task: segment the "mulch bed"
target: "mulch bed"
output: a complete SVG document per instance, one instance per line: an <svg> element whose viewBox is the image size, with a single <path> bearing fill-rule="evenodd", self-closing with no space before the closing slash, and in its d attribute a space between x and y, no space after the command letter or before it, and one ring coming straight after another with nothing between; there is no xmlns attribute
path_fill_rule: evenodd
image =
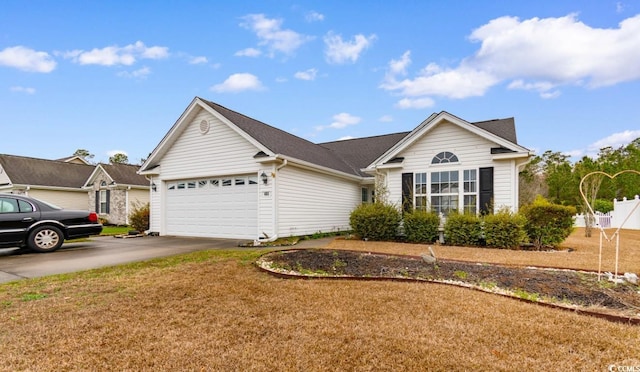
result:
<svg viewBox="0 0 640 372"><path fill-rule="evenodd" d="M307 250L290 250L274 252L261 257L258 266L270 271L292 275L300 275L318 277L332 277L410 279L454 283L496 293L508 294L520 298L537 302L548 303L576 309L585 309L596 312L635 319L640 323L640 286L629 283L613 284L603 275L600 282L596 273L578 271L524 267L510 267L497 265L445 260L438 260L434 263L429 263L420 257L389 255L340 250L330 250L311 249Z"/></svg>

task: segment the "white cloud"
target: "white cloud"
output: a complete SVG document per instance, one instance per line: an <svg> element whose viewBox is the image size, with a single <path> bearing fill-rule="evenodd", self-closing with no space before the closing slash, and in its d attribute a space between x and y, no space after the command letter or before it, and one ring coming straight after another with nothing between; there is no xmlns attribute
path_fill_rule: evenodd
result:
<svg viewBox="0 0 640 372"><path fill-rule="evenodd" d="M236 56L253 57L257 57L261 55L262 53L261 51L255 48L246 48L235 53L234 55Z"/></svg>
<svg viewBox="0 0 640 372"><path fill-rule="evenodd" d="M150 73L151 75L151 69L145 66L145 67L130 72L126 71L119 72L117 75L121 77L130 78L137 78L142 79L146 78Z"/></svg>
<svg viewBox="0 0 640 372"><path fill-rule="evenodd" d="M410 99L412 98L404 98L396 103L395 107L402 109L420 109L434 106L435 104L434 100L425 96L424 98Z"/></svg>
<svg viewBox="0 0 640 372"><path fill-rule="evenodd" d="M341 141L354 139L356 137L350 136L344 136L339 138L338 137L337 141Z"/></svg>
<svg viewBox="0 0 640 372"><path fill-rule="evenodd" d="M390 115L384 115L378 119L378 121L383 122L393 122L394 120L392 116Z"/></svg>
<svg viewBox="0 0 640 372"><path fill-rule="evenodd" d="M607 147L611 147L615 149L627 145L637 138L640 138L640 130L625 130L625 131L612 134L595 142L588 146L588 151L598 151L603 148Z"/></svg>
<svg viewBox="0 0 640 372"><path fill-rule="evenodd" d="M305 71L296 72L294 75L295 78L302 80L306 80L311 81L315 80L318 70L314 68L312 68Z"/></svg>
<svg viewBox="0 0 640 372"><path fill-rule="evenodd" d="M276 51L287 55L291 54L302 45L306 42L312 40L313 38L296 32L292 30L281 28L283 20L277 19L270 19L265 17L264 14L251 14L243 17L240 26L255 32L259 40L258 45L265 46L269 51L269 56L272 58Z"/></svg>
<svg viewBox="0 0 640 372"><path fill-rule="evenodd" d="M235 93L245 91L255 91L264 90L263 86L259 79L255 75L248 73L237 73L231 75L222 83L212 86L211 89L212 91L220 93L230 92Z"/></svg>
<svg viewBox="0 0 640 372"><path fill-rule="evenodd" d="M361 34L355 35L352 41L343 41L342 36L329 32L324 38L326 48L325 51L325 58L329 63L340 64L349 62L354 63L358 60L362 52L371 46L376 39L376 35L370 35L368 38Z"/></svg>
<svg viewBox="0 0 640 372"><path fill-rule="evenodd" d="M15 46L13 47L8 47L0 51L0 66L4 66L16 68L24 71L33 72L48 73L54 70L57 64L48 53L36 51L32 49L21 46Z"/></svg>
<svg viewBox="0 0 640 372"><path fill-rule="evenodd" d="M163 59L169 56L168 48L156 46L148 47L141 41L123 47L115 46L110 46L99 49L95 48L89 51L79 50L68 51L63 54L65 58L69 58L74 62L83 65L93 64L106 66L121 65L129 66L134 64L139 59Z"/></svg>
<svg viewBox="0 0 640 372"><path fill-rule="evenodd" d="M310 11L312 12L308 12L305 16L306 21L309 22L323 21L324 19L324 15L315 11Z"/></svg>
<svg viewBox="0 0 640 372"><path fill-rule="evenodd" d="M494 19L471 32L468 40L480 44L479 49L471 56L462 59L458 65L453 67L430 63L413 77L402 79L411 60L407 51L399 60L390 60L385 80L379 87L386 90L396 92L407 97L440 96L459 99L484 95L489 88L506 81L508 89L519 89L537 92L542 98L554 98L560 96L560 87L568 85L583 86L591 89L640 79L640 69L628 67L640 65L640 14L624 20L615 28L606 29L591 27L578 20L574 13L560 18L534 18L523 20L513 17L502 17Z"/></svg>
<svg viewBox="0 0 640 372"><path fill-rule="evenodd" d="M13 86L9 89L13 92L16 92L29 94L31 95L36 93L36 89L34 88L18 86Z"/></svg>
<svg viewBox="0 0 640 372"><path fill-rule="evenodd" d="M189 61L189 64L204 64L208 63L208 61L207 57L201 56L197 56L199 57L191 57Z"/></svg>
<svg viewBox="0 0 640 372"><path fill-rule="evenodd" d="M339 113L332 117L333 121L331 124L324 126L315 126L316 131L321 131L328 128L335 129L342 129L348 126L355 125L361 122L362 119L360 117L354 116L348 113Z"/></svg>

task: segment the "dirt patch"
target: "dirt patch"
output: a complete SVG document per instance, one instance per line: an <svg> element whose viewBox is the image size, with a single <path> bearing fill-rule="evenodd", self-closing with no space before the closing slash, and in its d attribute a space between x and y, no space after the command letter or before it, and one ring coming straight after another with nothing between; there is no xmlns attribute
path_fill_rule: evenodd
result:
<svg viewBox="0 0 640 372"><path fill-rule="evenodd" d="M571 308L582 309L600 313L640 319L640 286L629 283L615 284L603 276L600 281L597 274L581 271L508 266L492 264L481 264L448 260L438 260L434 263L427 262L428 258L338 250L311 250L294 250L275 252L262 257L260 263L261 267L282 273L324 277L387 278L400 278L452 283L516 297L536 302L551 303Z"/></svg>

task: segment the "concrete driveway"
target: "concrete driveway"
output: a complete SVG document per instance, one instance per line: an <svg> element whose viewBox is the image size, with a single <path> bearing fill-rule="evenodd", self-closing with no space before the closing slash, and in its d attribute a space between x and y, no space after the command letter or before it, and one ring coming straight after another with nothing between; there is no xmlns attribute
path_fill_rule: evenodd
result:
<svg viewBox="0 0 640 372"><path fill-rule="evenodd" d="M0 283L16 280L78 271L144 260L209 249L238 248L239 244L247 241L220 239L147 236L136 238L92 237L91 241L78 243L65 243L60 250L50 253L33 253L28 251L24 252L17 249L0 249Z"/></svg>

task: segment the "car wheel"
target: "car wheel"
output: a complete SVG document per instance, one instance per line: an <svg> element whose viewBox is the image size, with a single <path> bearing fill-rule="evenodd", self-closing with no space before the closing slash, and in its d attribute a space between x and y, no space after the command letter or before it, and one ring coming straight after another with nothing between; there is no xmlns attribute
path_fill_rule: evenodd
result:
<svg viewBox="0 0 640 372"><path fill-rule="evenodd" d="M51 252L57 250L62 244L64 240L62 232L59 228L52 226L40 226L33 230L29 235L28 244L29 248L37 252Z"/></svg>

